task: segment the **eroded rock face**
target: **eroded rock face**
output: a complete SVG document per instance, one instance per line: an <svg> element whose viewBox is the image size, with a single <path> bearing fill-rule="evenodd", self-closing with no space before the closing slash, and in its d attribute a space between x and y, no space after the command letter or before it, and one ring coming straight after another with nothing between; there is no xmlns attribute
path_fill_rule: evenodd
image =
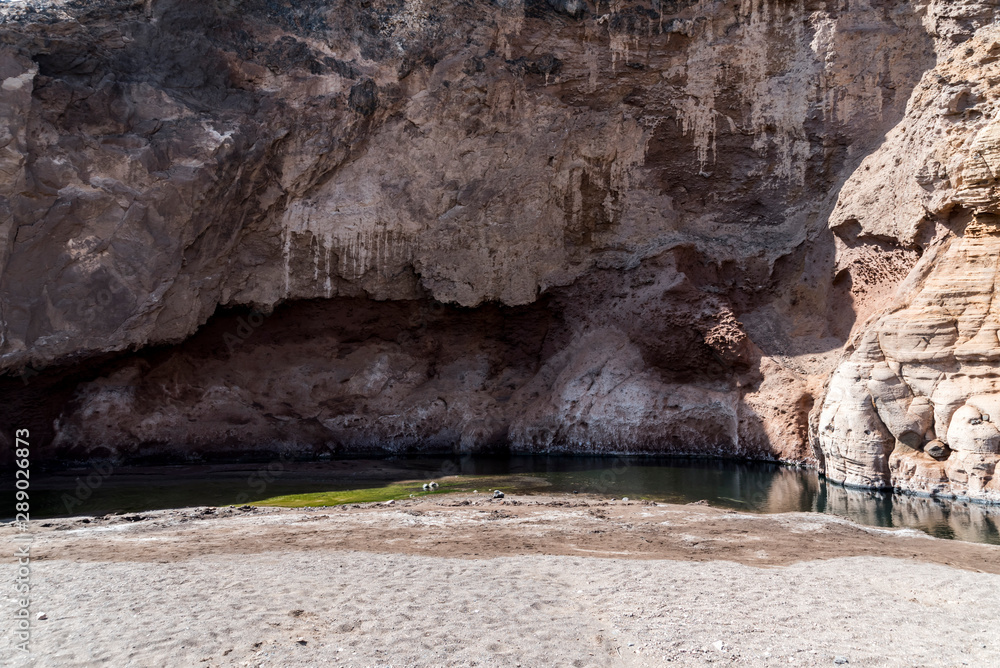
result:
<svg viewBox="0 0 1000 668"><path fill-rule="evenodd" d="M381 299L429 298L471 307L490 300L512 305L529 303L551 286L566 285L596 266L625 269L680 245L693 246L706 262L769 265L806 241L823 204L815 196L835 187L852 154L878 138L901 114L909 90L934 57L922 6L891 2L844 13L780 2L758 4L627 2L603 8L582 3L464 2L436 4L382 0L368 3L41 3L37 14L17 6L4 8L4 65L17 141L7 145L10 170L25 182L7 197L5 229L18 230L4 257L4 331L0 360L5 367L46 364L65 356L184 339L221 305L252 304L265 309L289 299L363 295Z"/></svg>
<svg viewBox="0 0 1000 668"><path fill-rule="evenodd" d="M927 277L907 300L905 306L878 319L859 339L853 353L834 373L819 419L818 442L825 460L825 472L834 479L865 486L896 487L934 493L952 493L987 499L1000 499L1000 483L993 475L1000 456L1000 433L992 420L1000 413L1000 376L996 373L1000 354L996 308L993 304L1000 259L1000 226L992 222L969 225L962 238L943 241Z"/></svg>
<svg viewBox="0 0 1000 668"><path fill-rule="evenodd" d="M1000 313L995 301L1000 264L1000 212L993 161L1000 146L997 127L998 97L993 82L1000 80L1000 31L990 27L956 50L917 87L907 115L880 150L867 159L845 187L834 217L851 215L868 234L891 234L914 243L921 234L935 238L887 312L861 331L852 346L853 352L834 373L818 420L817 439L828 477L849 483L1000 500L1000 480L994 476L1000 453L1000 376L997 371L1000 360Z"/></svg>
<svg viewBox="0 0 1000 668"><path fill-rule="evenodd" d="M994 17L995 4L883 1L837 6L822 2L497 0L328 2L79 1L7 4L0 8L0 112L5 120L0 183L0 366L15 378L1 387L3 419L27 421L44 436L39 451L63 459L269 450L458 449L509 448L532 451L698 452L810 461L807 417L851 330L889 303L893 289L910 271L925 272L932 226L906 219L912 198L901 184L889 204L845 180L905 114L935 90L925 73ZM865 472L891 459L864 404L871 392L899 396L891 428L925 438L928 409L865 357L844 396L860 416L840 419L873 432L837 447L865 450ZM971 83L945 110L972 128L981 90ZM990 175L970 162L965 197L989 199ZM908 131L900 125L861 169L885 157ZM237 335L251 308L263 321L250 338ZM880 205L894 216L890 232L871 221ZM946 434L938 434L940 462L955 456ZM944 171L930 169L922 182L945 189ZM938 152L938 139L917 135ZM507 319L526 327L510 334Z"/></svg>

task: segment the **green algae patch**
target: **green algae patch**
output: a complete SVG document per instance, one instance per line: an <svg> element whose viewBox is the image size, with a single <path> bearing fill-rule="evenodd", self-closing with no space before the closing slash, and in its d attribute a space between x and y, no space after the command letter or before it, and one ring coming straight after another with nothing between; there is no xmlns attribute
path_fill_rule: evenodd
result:
<svg viewBox="0 0 1000 668"><path fill-rule="evenodd" d="M423 490L424 481L405 481L376 487L295 494L277 496L254 502L251 505L283 507L312 507L364 503L381 502L453 492L472 490L465 481L439 482L439 487L432 490Z"/></svg>
<svg viewBox="0 0 1000 668"><path fill-rule="evenodd" d="M423 496L433 493L422 489L421 485L412 486L399 484L395 484L382 487L285 495L273 497L252 503L261 506L300 507L330 506L359 503L382 502L390 500L410 498L411 496Z"/></svg>
<svg viewBox="0 0 1000 668"><path fill-rule="evenodd" d="M495 488L510 493L513 487L528 492L527 488L536 491L547 486L546 482L540 478L532 476L491 476L463 475L437 479L438 487L429 491L422 488L426 480L396 482L379 486L354 489L346 489L276 496L249 503L258 506L287 507L293 508L330 506L400 500L447 493L472 493L491 494Z"/></svg>

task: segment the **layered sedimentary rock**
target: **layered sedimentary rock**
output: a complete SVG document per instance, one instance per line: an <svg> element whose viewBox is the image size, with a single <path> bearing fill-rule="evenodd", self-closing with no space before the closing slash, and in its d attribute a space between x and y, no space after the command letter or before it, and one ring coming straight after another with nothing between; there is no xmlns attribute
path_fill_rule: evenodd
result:
<svg viewBox="0 0 1000 668"><path fill-rule="evenodd" d="M6 3L0 10L0 110L6 125L0 157L0 364L4 422L30 424L50 458L197 456L258 450L329 451L511 448L524 451L685 452L811 460L807 419L852 330L888 305L893 288L911 271L927 273L928 248L962 226L906 222L917 204L908 181L885 198L857 180L918 124L919 97L938 91L927 73L995 17L994 3L753 1L373 0L362 2L79 2ZM921 429L928 411L883 373L854 387L900 396L894 419L911 431ZM945 111L970 125L978 88L944 99ZM945 172L928 162L916 195L933 198ZM901 175L910 155L898 146Z"/></svg>
<svg viewBox="0 0 1000 668"><path fill-rule="evenodd" d="M1000 79L1000 29L985 29L926 76L915 91L907 116L849 181L831 223L861 227L860 234L889 235L916 244L922 235L928 250L887 311L857 333L850 355L833 374L818 422L817 440L828 477L850 483L1000 501L1000 478L994 477L1000 454L1000 346L1000 307L996 303L1000 263L1000 204L996 192L1000 150L997 83Z"/></svg>

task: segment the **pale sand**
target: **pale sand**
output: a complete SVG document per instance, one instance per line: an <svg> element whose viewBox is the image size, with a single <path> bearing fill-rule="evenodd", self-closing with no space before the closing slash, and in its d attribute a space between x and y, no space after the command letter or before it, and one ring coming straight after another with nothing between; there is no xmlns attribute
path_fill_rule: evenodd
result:
<svg viewBox="0 0 1000 668"><path fill-rule="evenodd" d="M0 641L0 665L152 667L243 666L652 666L673 665L832 666L835 655L848 656L851 666L1000 666L1000 548L862 528L835 518L812 515L753 516L698 506L660 506L559 499L522 499L519 506L486 501L442 497L351 509L234 511L164 511L144 514L141 522L112 518L85 524L74 518L34 527L32 615L44 610L49 618L33 622L31 658L13 651L9 629ZM0 527L3 554L13 555L13 529ZM8 583L14 580L14 558L5 558L0 573ZM10 621L15 606L9 587L0 614Z"/></svg>

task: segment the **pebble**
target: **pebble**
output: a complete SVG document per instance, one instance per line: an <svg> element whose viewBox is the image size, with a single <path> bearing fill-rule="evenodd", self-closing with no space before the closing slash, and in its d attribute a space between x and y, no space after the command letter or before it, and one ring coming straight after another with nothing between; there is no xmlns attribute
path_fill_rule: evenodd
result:
<svg viewBox="0 0 1000 668"><path fill-rule="evenodd" d="M41 612L37 613L36 618L38 620L46 620L48 615L44 612Z"/></svg>
<svg viewBox="0 0 1000 668"><path fill-rule="evenodd" d="M388 506L394 505L395 501L393 500L389 500L385 502L382 504Z"/></svg>
<svg viewBox="0 0 1000 668"><path fill-rule="evenodd" d="M430 488L429 484L425 483L424 483L422 487L423 490L429 490Z"/></svg>
<svg viewBox="0 0 1000 668"><path fill-rule="evenodd" d="M713 643L713 646L716 650L720 652L724 651L725 646L722 640Z"/></svg>
<svg viewBox="0 0 1000 668"><path fill-rule="evenodd" d="M622 500L623 502L627 502L629 501L629 497L623 497Z"/></svg>
<svg viewBox="0 0 1000 668"><path fill-rule="evenodd" d="M505 496L503 492L499 490L495 490L493 496L493 498L498 498L496 499L503 498Z"/></svg>
<svg viewBox="0 0 1000 668"><path fill-rule="evenodd" d="M846 657L842 656L836 656L834 659L834 663L838 665L848 664L850 660Z"/></svg>

